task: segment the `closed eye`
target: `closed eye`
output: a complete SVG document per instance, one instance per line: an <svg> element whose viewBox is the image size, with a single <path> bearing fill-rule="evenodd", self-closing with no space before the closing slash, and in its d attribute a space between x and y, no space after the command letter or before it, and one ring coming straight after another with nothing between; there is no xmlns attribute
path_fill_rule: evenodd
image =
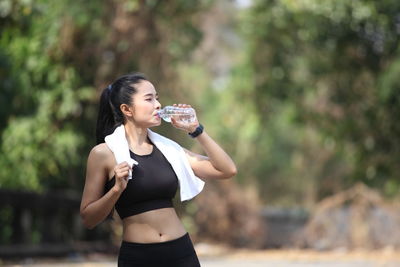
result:
<svg viewBox="0 0 400 267"><path fill-rule="evenodd" d="M156 95L150 93L148 94L147 94L143 97L145 97L145 101L153 101L154 99L158 101L159 99L159 98L158 94L154 94Z"/></svg>
<svg viewBox="0 0 400 267"><path fill-rule="evenodd" d="M144 100L149 101L154 100L151 98L149 98ZM159 101L159 98L155 98L155 100Z"/></svg>

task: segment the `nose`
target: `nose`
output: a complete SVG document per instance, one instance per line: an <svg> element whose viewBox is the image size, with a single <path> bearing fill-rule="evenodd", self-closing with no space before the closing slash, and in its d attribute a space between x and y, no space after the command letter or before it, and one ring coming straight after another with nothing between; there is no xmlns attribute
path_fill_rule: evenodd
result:
<svg viewBox="0 0 400 267"><path fill-rule="evenodd" d="M159 110L161 109L161 104L157 99L156 101L156 109Z"/></svg>

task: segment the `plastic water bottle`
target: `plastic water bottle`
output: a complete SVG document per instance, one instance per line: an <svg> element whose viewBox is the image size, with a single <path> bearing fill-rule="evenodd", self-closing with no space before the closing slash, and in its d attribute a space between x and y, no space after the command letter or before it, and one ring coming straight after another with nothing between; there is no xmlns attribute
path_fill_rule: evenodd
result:
<svg viewBox="0 0 400 267"><path fill-rule="evenodd" d="M194 122L196 118L195 111L193 108L183 108L171 106L165 106L164 108L159 111L158 110L158 114L164 121L169 122L171 122L171 117L174 117L175 120L187 123L190 123Z"/></svg>

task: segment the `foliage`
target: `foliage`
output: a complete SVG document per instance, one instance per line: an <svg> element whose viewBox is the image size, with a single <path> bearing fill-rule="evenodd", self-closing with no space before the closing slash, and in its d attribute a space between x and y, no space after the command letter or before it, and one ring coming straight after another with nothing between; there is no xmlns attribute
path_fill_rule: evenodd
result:
<svg viewBox="0 0 400 267"><path fill-rule="evenodd" d="M283 0L279 1L255 1L251 7L242 17L241 30L248 45L244 66L251 72L248 90L235 99L247 108L254 103L256 111L249 113L258 117L254 127L258 132L253 135L256 145L250 146L254 158L246 158L251 167L246 168L246 175L254 175L268 189L264 192L275 197L288 192L294 193L299 189L303 199L308 197L304 193L315 194L316 199L360 180L393 196L399 189L399 166L396 162L400 152L399 125L397 115L399 111L399 84L395 76L399 63L399 16L400 4L396 1L297 1ZM261 159L255 163L252 159Z"/></svg>
<svg viewBox="0 0 400 267"><path fill-rule="evenodd" d="M103 88L119 75L139 69L147 74L150 79L156 79L167 88L174 88L175 81L173 69L174 62L183 58L201 38L201 33L193 26L196 22L196 15L209 5L208 1L196 1L189 3L182 1L171 3L160 1L60 1L37 0L33 1L1 1L0 73L1 77L0 122L1 146L0 167L0 187L41 190L59 187L75 189L81 189L86 160L89 149L94 145L94 127L96 118L97 90ZM167 98L175 92L167 92L163 92Z"/></svg>
<svg viewBox="0 0 400 267"><path fill-rule="evenodd" d="M0 171L0 185L5 187L41 190L43 185L52 186L68 183L64 175L68 176L68 170L80 165L80 159L76 156L83 141L82 133L74 129L78 123L83 111L83 106L93 95L92 88L82 86L79 82L77 71L62 62L62 52L58 44L58 34L61 26L58 20L63 11L63 6L51 2L39 1L15 1L9 3L10 10L3 10L2 19L5 26L1 29L0 52L4 58L1 83L2 99L1 118L2 122L0 132L2 137L0 163L2 167ZM4 1L3 6L8 2Z"/></svg>

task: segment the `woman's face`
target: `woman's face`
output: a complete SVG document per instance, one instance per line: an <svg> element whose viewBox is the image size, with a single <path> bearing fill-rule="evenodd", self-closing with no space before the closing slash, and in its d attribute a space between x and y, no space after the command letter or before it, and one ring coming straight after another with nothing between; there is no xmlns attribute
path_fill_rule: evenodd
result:
<svg viewBox="0 0 400 267"><path fill-rule="evenodd" d="M161 107L161 105L158 99L158 95L154 87L151 82L144 80L139 83L135 85L137 91L132 97L132 103L131 108L133 115L133 119L135 123L139 125L144 127L148 127L157 126L161 124L161 118L157 114Z"/></svg>

